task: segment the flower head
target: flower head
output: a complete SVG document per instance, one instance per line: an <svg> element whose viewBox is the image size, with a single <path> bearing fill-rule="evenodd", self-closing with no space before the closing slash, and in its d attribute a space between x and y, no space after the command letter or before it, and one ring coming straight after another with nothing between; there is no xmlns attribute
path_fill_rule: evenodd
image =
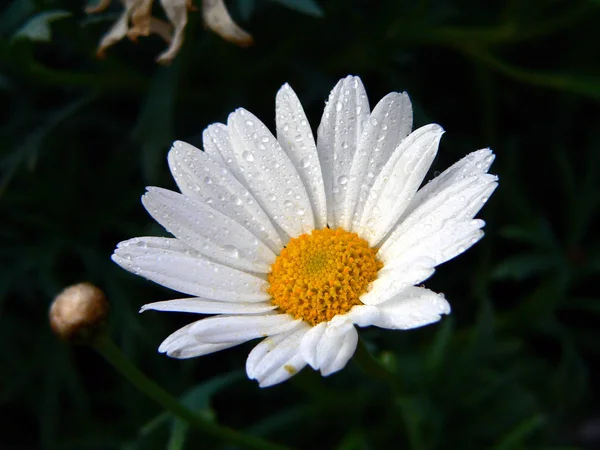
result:
<svg viewBox="0 0 600 450"><path fill-rule="evenodd" d="M158 350L176 358L190 358L226 349L256 338L264 338L249 354L246 366L248 376L266 387L282 382L308 365L326 376L343 368L355 352L358 338L356 327L374 326L392 329L411 329L438 321L451 307L442 295L417 286L433 274L435 267L465 251L482 237L484 221L473 218L497 186L497 177L486 173L495 157L488 148L471 153L419 189L436 153L443 129L435 123L412 131L412 106L406 93L389 93L371 110L361 79L351 76L341 80L330 94L315 140L298 97L286 83L276 96L276 138L256 116L241 108L230 114L227 124L211 124L203 133L204 152L184 142L176 142L169 154L169 165L182 194L150 186L142 200L145 207L175 238L141 237L120 243L112 259L128 270L192 297L147 304L142 308L213 315L190 324L170 335Z"/></svg>

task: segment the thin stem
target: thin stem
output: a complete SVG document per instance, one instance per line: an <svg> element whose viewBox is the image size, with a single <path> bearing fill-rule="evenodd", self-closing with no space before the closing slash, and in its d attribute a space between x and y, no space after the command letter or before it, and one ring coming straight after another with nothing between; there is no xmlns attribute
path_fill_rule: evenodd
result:
<svg viewBox="0 0 600 450"><path fill-rule="evenodd" d="M97 340L93 346L114 368L128 379L135 387L176 416L198 429L233 444L250 449L285 450L288 448L260 438L244 434L227 427L213 423L199 416L183 405L174 397L156 383L141 372L113 342L107 335Z"/></svg>
<svg viewBox="0 0 600 450"><path fill-rule="evenodd" d="M360 369L367 374L375 378L386 382L396 391L400 389L399 381L397 376L382 365L368 350L363 340L359 338L357 348L353 360Z"/></svg>

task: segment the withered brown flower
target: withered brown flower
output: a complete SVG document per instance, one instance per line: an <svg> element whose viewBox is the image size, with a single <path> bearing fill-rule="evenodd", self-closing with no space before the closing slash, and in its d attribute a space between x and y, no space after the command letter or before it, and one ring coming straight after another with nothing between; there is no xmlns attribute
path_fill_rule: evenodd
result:
<svg viewBox="0 0 600 450"><path fill-rule="evenodd" d="M98 57L104 57L107 48L126 37L133 41L137 41L138 36L148 36L154 33L163 38L170 46L157 57L157 62L166 65L170 64L177 55L184 41L184 31L187 24L188 12L196 10L191 0L159 0L168 20L167 21L152 16L152 10L153 0L121 0L124 6L124 11L108 32L101 39L97 52ZM237 25L230 16L223 0L202 0L202 13L204 22L207 27L228 41L244 47L251 45L253 41L252 36ZM86 13L93 14L104 11L110 4L112 0L101 0L97 5L86 9Z"/></svg>

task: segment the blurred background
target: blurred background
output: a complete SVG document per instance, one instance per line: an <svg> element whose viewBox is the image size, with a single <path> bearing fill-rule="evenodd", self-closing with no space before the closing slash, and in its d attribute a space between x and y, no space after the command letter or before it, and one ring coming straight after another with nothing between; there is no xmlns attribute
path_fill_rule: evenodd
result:
<svg viewBox="0 0 600 450"><path fill-rule="evenodd" d="M299 449L494 449L570 450L600 448L600 327L598 206L600 201L600 41L598 0L227 0L231 17L254 37L254 45L243 49L205 28L200 11L190 11L182 48L169 67L154 62L168 45L157 35L118 42L97 59L97 43L124 11L117 0L100 14L88 15L82 0L2 0L0 19L0 449L228 449L237 448L187 427L140 394L91 348L66 346L53 336L46 320L51 299L68 284L90 280L105 291L111 305L110 336L144 372L209 419ZM500 176L500 187L479 216L487 222L485 238L468 252L438 268L426 287L446 293L454 312L439 323L405 333L368 329L361 332L372 351L401 380L402 393L394 396L387 385L367 377L353 364L327 379L309 369L280 386L262 390L244 376L244 362L252 343L221 353L181 362L156 353L161 340L194 317L185 314L137 312L142 304L179 296L117 267L109 258L117 242L137 236L166 234L144 211L139 199L148 184L175 189L165 158L173 140L180 139L201 147L201 133L209 123L226 121L228 112L243 105L274 130L274 100L278 87L288 81L300 98L315 131L328 94L338 79L349 74L361 75L373 106L388 91L408 91L415 109L415 127L435 121L447 129L430 177L471 151L490 146L498 155L491 171ZM156 3L153 14L164 19L164 10Z"/></svg>

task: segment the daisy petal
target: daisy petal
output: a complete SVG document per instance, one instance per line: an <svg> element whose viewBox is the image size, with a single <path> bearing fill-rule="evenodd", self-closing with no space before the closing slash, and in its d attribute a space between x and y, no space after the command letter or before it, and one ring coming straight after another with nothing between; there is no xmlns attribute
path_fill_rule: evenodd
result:
<svg viewBox="0 0 600 450"><path fill-rule="evenodd" d="M225 166L218 163L214 156L220 153L216 150L211 151L212 156L184 142L176 141L169 153L168 158L171 171L182 193L195 200L209 204L211 207L242 225L259 238L273 251L277 253L282 249L283 245L277 232L269 219L256 200ZM222 124L213 124L205 133L205 148L211 148L207 143L211 141L212 137L218 130L219 135L228 132L217 126ZM226 157L231 161L232 155ZM233 166L228 163L229 169Z"/></svg>
<svg viewBox="0 0 600 450"><path fill-rule="evenodd" d="M390 269L380 271L378 278L372 283L369 291L361 296L360 299L365 305L376 305L384 302L395 296L400 292L409 287L422 282L431 276L434 272L435 260L425 257L420 257L408 261L398 265Z"/></svg>
<svg viewBox="0 0 600 450"><path fill-rule="evenodd" d="M408 136L412 128L412 107L408 94L394 92L387 95L377 104L369 117L359 142L358 149L354 155L350 171L349 180L344 206L344 212L345 220L343 225L345 229L351 229L351 224L355 211L359 212L355 215L359 219L370 190L381 170L401 141Z"/></svg>
<svg viewBox="0 0 600 450"><path fill-rule="evenodd" d="M339 348L335 357L331 362L323 363L320 369L322 376L328 376L344 368L349 360L351 359L355 352L358 340L358 333L354 327L351 327L345 335L344 340Z"/></svg>
<svg viewBox="0 0 600 450"><path fill-rule="evenodd" d="M203 142L202 143L204 152L213 160L222 166L227 168L233 173L238 173L239 169L235 161L228 130L226 125L221 123L215 123L210 125L203 131L202 138ZM196 148L181 141L176 141L194 148Z"/></svg>
<svg viewBox="0 0 600 450"><path fill-rule="evenodd" d="M243 173L245 184L258 201L273 223L277 224L289 237L295 237L314 229L314 218L311 205L304 185L293 164L273 135L261 121L248 111L240 108L230 115L228 119L228 127L230 131L236 159Z"/></svg>
<svg viewBox="0 0 600 450"><path fill-rule="evenodd" d="M327 325L324 335L317 345L316 351L317 355L317 366L320 370L323 376L329 375L343 368L354 353L358 339L358 335L356 330L351 321L346 317L338 316L339 320L332 319Z"/></svg>
<svg viewBox="0 0 600 450"><path fill-rule="evenodd" d="M276 255L262 242L244 227L203 202L198 202L184 195L164 189L149 186L147 193L142 197L142 203L153 218L177 238L213 260L238 269L254 272L268 273Z"/></svg>
<svg viewBox="0 0 600 450"><path fill-rule="evenodd" d="M323 229L327 224L327 210L323 178L313 134L301 104L296 94L289 85L285 84L278 92L276 98L276 120L277 138L283 149L295 166L308 194L314 215L317 229Z"/></svg>
<svg viewBox="0 0 600 450"><path fill-rule="evenodd" d="M373 321L372 325L383 328L394 329L408 329L415 328L439 321L442 314L450 314L450 306L443 296L427 289L412 286L406 289L393 298L377 306L380 313L378 317Z"/></svg>
<svg viewBox="0 0 600 450"><path fill-rule="evenodd" d="M240 341L245 341L261 337L271 336L291 330L299 326L303 322L300 320L295 320L290 316L286 314L269 314L271 315L254 316L239 316L235 315L227 316L215 316L204 319L195 323L189 332L202 341L209 343L216 343Z"/></svg>
<svg viewBox="0 0 600 450"><path fill-rule="evenodd" d="M291 331L272 337L268 337L256 346L250 353L247 360L246 367L247 374L250 379L255 379L259 381L261 387L265 387L273 385L288 379L302 369L307 363L299 356L299 349L301 340L309 328L308 324L303 325Z"/></svg>
<svg viewBox="0 0 600 450"><path fill-rule="evenodd" d="M368 100L362 81L357 77L349 76L338 82L330 94L317 133L317 147L323 173L328 212L327 222L332 229L342 226L345 220L343 206L349 179L351 164L370 111Z"/></svg>
<svg viewBox="0 0 600 450"><path fill-rule="evenodd" d="M206 355L242 344L244 341L214 344L204 343L198 340L193 336L188 333L194 323L192 323L178 330L165 339L158 349L159 353L165 353L169 356L174 358L183 359Z"/></svg>
<svg viewBox="0 0 600 450"><path fill-rule="evenodd" d="M456 184L461 180L486 173L489 169L495 158L495 154L488 148L476 151L469 154L451 166L420 189L415 195L405 214L406 215L420 205L424 203L430 198L436 195L450 186Z"/></svg>
<svg viewBox="0 0 600 450"><path fill-rule="evenodd" d="M347 316L335 316L331 321L321 323L309 330L304 337L301 343L301 354L308 364L315 369L320 369L323 376L331 374L343 368L354 353L356 347L358 335L351 319Z"/></svg>
<svg viewBox="0 0 600 450"><path fill-rule="evenodd" d="M379 311L377 307L372 305L356 305L350 311L348 315L354 324L360 327L365 327L370 326L373 322L379 316Z"/></svg>
<svg viewBox="0 0 600 450"><path fill-rule="evenodd" d="M399 223L380 248L379 255L382 261L387 264L400 257L404 258L408 249L417 246L428 246L432 251L424 254L437 260L436 265L448 259L441 255L441 248L436 249L435 244L440 239L435 237L444 227L445 233L452 232L452 227L471 220L484 204L497 186L495 175L483 174L459 180L434 194L423 198L424 202L415 209Z"/></svg>
<svg viewBox="0 0 600 450"><path fill-rule="evenodd" d="M270 295L265 292L268 285L266 281L248 273L207 260L198 252L175 239L145 237L132 239L119 243L112 257L115 262L125 269L171 289L190 295L231 302L261 302L269 299Z"/></svg>
<svg viewBox="0 0 600 450"><path fill-rule="evenodd" d="M414 131L402 141L400 145L394 152L378 176L370 192L360 219L360 223L357 230L372 246L376 246L383 237L390 231L412 199L428 170L436 154L443 130L439 125L431 124Z"/></svg>
<svg viewBox="0 0 600 450"><path fill-rule="evenodd" d="M173 312L181 312L203 314L254 314L267 312L275 309L278 307L270 303L237 303L209 300L201 298L184 298L165 301L154 302L145 305L140 309L140 313L149 310Z"/></svg>
<svg viewBox="0 0 600 450"><path fill-rule="evenodd" d="M457 256L465 251L482 238L484 234L481 229L485 224L484 220L477 219L466 222L462 221L449 220L439 231L426 236L421 240L412 241L403 246L401 241L393 250L395 257L390 258L389 263L386 264L380 273L385 274L389 271L395 271L400 270L404 267L412 265L415 259L426 257L432 261L433 268Z"/></svg>
<svg viewBox="0 0 600 450"><path fill-rule="evenodd" d="M260 378L256 378L259 380L259 387L263 388L272 386L280 383L288 379L302 370L306 365L306 363L300 355L296 354L282 367L272 373L261 380Z"/></svg>
<svg viewBox="0 0 600 450"><path fill-rule="evenodd" d="M326 322L322 322L314 326L310 329L303 338L301 344L300 351L302 356L305 360L313 369L317 370L317 357L316 348L318 343L321 339L325 331L327 326Z"/></svg>

